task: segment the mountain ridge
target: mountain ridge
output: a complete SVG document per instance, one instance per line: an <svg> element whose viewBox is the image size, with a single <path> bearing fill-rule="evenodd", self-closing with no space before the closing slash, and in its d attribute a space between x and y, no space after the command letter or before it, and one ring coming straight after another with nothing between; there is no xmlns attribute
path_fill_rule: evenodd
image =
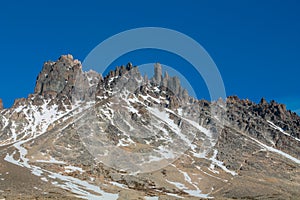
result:
<svg viewBox="0 0 300 200"><path fill-rule="evenodd" d="M71 81L71 84L74 85L76 73L93 74L92 76L96 76L97 81L101 79L105 80L113 77L123 73L130 70L134 67L139 67L137 66L133 66L130 62L126 65L118 66L113 70L109 71L109 72L103 79L102 75L92 70L83 73L81 63L79 60L72 58L74 57L70 54L60 56L57 61L49 61L45 62L40 73L37 78L33 94L40 94L44 93L44 95L53 95L53 92L59 93L63 92L66 93L70 93L70 88L63 88L68 91L62 91L62 88L58 87L69 87L69 86L62 84L64 77L65 79L64 81ZM164 77L162 74L161 66L158 62L154 67L154 75L151 79L157 80L167 87L167 83L169 75L166 70ZM271 104L276 104L280 105L282 110L285 110L289 112L294 115L294 114L298 115L297 113L286 109L286 104L279 103L274 100L267 101L263 96L260 101L256 104L262 105ZM241 99L236 95L227 96L227 100L231 98L236 100L245 101L252 101L248 99ZM41 78L44 76L47 78L49 71L54 72L51 79L49 79L45 84L45 79ZM74 73L66 73L66 68L63 67L69 66ZM175 79L176 85L180 85L180 80L176 77L170 77ZM20 98L17 98L12 106L12 107L24 98L24 97ZM0 97L0 108L4 109L2 100ZM188 90L181 88L185 94ZM51 81L56 85L49 85ZM144 78L148 79L147 74ZM32 95L31 93L27 95Z"/></svg>
<svg viewBox="0 0 300 200"><path fill-rule="evenodd" d="M296 189L300 186L300 119L297 114L287 110L285 106L274 101L268 103L264 98L258 104L246 99L242 100L235 96L231 96L226 99L213 102L198 100L188 96L187 91L181 88L179 79L163 75L159 63L154 66L154 78L142 77L137 68L130 63L112 70L105 77L93 71L83 72L81 63L70 55L63 55L55 62L46 62L36 81L34 93L25 98L17 99L12 107L0 111L0 154L3 159L0 164L0 176L7 173L1 169L10 163L28 171L28 176L38 176L47 186L37 186L32 181L28 186L40 188L33 192L22 191L22 193L49 198L57 198L48 192L53 189L65 197L74 196L86 199L176 199L180 198L191 199L205 199L214 197L216 199L267 199L272 197L280 199L296 199L300 192ZM11 186L0 182L0 195L13 198L21 188L13 185L19 181L13 179ZM115 148L107 153L111 145Z"/></svg>

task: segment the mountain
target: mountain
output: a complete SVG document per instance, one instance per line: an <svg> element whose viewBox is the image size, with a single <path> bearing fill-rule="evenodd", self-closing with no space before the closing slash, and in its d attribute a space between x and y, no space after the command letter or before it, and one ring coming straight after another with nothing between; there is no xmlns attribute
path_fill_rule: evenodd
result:
<svg viewBox="0 0 300 200"><path fill-rule="evenodd" d="M70 55L64 55L54 62L46 62L37 78L34 93L25 98L15 100L12 108L4 109L0 100L0 197L6 199L142 199L150 200L161 199L300 199L300 116L286 109L285 105L263 99L257 104L248 100L242 100L235 96L213 102L198 100L188 95L187 91L181 87L179 78L163 74L159 63L154 66L154 76L150 78L141 75L137 67L130 63L116 68L104 77L94 71L83 72L81 63Z"/></svg>

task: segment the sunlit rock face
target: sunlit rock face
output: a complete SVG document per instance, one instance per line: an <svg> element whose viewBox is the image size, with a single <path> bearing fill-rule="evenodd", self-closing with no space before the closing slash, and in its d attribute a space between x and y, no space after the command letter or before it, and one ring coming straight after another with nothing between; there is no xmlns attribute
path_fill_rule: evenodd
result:
<svg viewBox="0 0 300 200"><path fill-rule="evenodd" d="M46 62L36 81L35 92L26 98L16 99L12 107L4 110L0 99L0 178L6 179L0 182L0 198L16 199L21 194L29 199L35 198L134 199L205 199L209 198L220 199L298 199L300 183L300 117L287 109L284 105L274 101L268 102L264 99L257 104L249 100L242 100L235 96L214 102L199 100L189 96L188 92L182 87L178 78L169 76L167 72L163 72L160 64L155 64L153 77L141 76L138 68L131 63L118 67L104 76L94 71L83 72L81 63L70 55L64 55L54 62Z"/></svg>

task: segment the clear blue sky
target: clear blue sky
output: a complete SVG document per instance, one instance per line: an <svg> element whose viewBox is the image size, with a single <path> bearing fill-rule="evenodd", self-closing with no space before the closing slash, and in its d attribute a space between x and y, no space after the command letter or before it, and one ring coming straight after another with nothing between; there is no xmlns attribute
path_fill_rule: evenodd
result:
<svg viewBox="0 0 300 200"><path fill-rule="evenodd" d="M269 100L273 99L288 104L289 108L295 110L300 109L300 19L300 3L293 1L272 0L266 1L249 0L223 1L196 0L192 1L111 1L107 4L100 1L55 1L2 1L0 5L0 58L1 62L0 87L0 96L4 101L6 107L10 106L15 98L24 97L33 92L35 81L44 61L57 59L60 55L69 53L79 60L83 60L88 53L98 44L110 36L128 29L149 26L164 27L179 31L197 40L209 53L219 68L225 84L227 95L237 95L242 98L248 98L257 102L261 97L265 97ZM129 60L134 64L154 62L161 62L173 67L184 70L192 84L199 84L197 93L203 93L203 98L209 98L203 81L197 82L186 63L172 54L155 50L146 50L131 53L122 57L114 62L114 65L126 64Z"/></svg>

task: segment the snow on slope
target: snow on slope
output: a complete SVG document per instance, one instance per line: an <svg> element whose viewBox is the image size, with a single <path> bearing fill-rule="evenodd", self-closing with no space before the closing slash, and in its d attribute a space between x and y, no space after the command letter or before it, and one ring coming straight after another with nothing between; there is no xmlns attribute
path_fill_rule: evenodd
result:
<svg viewBox="0 0 300 200"><path fill-rule="evenodd" d="M67 110L66 112L58 111L58 105L49 105L49 101L44 100L44 103L40 106L33 105L31 102L28 106L20 106L15 109L12 114L23 115L25 116L25 119L19 120L10 119L12 124L9 128L12 134L8 139L0 141L0 146L6 145L32 137L34 138L42 134L47 131L48 127L61 118L66 115L73 110ZM72 108L76 110L76 107ZM8 123L5 124L8 126ZM26 120L25 122L22 120Z"/></svg>
<svg viewBox="0 0 300 200"><path fill-rule="evenodd" d="M27 157L26 159L27 151L23 145L46 132L50 125L60 120L62 121L66 120L65 116L71 112L82 112L82 109L77 111L73 109L66 112L58 112L58 106L54 105L50 107L49 102L45 101L43 105L39 107L31 104L27 107L21 106L17 108L14 112L23 113L26 117L28 124L25 124L22 132L17 132L17 125L14 121L11 126L12 136L1 145L14 143L13 146L17 149L11 154L7 154L5 160L20 166L30 169L35 176L40 176L42 180L51 182L51 183L74 193L79 197L87 199L117 199L118 195L105 192L99 187L82 180L57 173L51 172L29 164ZM194 121L183 117L184 112L183 108L179 108L177 113L167 108L160 109L154 107L150 107L138 99L135 95L133 98L129 99L124 98L125 106L122 106L130 113L135 113L138 117L142 117L138 110L131 103L138 103L144 105L146 109L155 119L166 126L161 126L153 123L153 127L159 129L168 137L168 130L163 127L168 127L173 132L183 141L192 148L190 151L194 157L206 159L211 161L209 169L211 173L220 174L216 166L235 177L237 173L226 168L223 162L217 160L218 149L213 149L213 154L210 158L208 155L211 149L197 152L196 147L188 137L182 133L181 127L170 118L170 114L176 115L191 126L195 128L205 135L212 147L216 144L211 132ZM188 173L177 168L179 172L183 175L184 181L194 187L191 189L182 183L178 182L166 181L174 185L179 189L182 190L192 196L202 198L209 198L209 194L203 194L195 182L194 183ZM108 102L103 108L100 113L101 118L105 118L114 124L114 115L115 117L114 103ZM286 153L266 145L253 138L250 138L268 151L274 152L299 164L300 160ZM174 158L176 156L162 146L158 146L158 152L166 158ZM122 130L127 137L127 140L123 139L119 142L119 146L126 146L130 143L135 143L126 132L126 130ZM68 165L64 167L66 172L72 172L77 171L84 173L84 169ZM56 160L53 158L46 160L38 160L37 162L61 164L65 165L65 162ZM149 95L144 96L140 95L144 100L150 100L159 104L164 100L157 99ZM291 136L273 123L268 121L271 127L281 132L286 135ZM129 127L129 132L133 131L136 127L132 126L129 122L124 119L124 123ZM152 156L149 162L158 161L159 157ZM1 121L8 127L8 120L4 117ZM157 199L157 197L148 197L145 199ZM202 170L202 172L210 176L212 175ZM17 161L15 158L19 153L19 158ZM169 136L169 142L172 142L172 138ZM17 136L23 134L21 138ZM299 141L299 139L292 137Z"/></svg>
<svg viewBox="0 0 300 200"><path fill-rule="evenodd" d="M292 136L286 132L281 128L277 126L272 122L268 120L267 121L271 127L275 129L280 131L282 133L288 136L289 136L294 139L300 142L300 139Z"/></svg>
<svg viewBox="0 0 300 200"><path fill-rule="evenodd" d="M148 108L146 109L152 114L163 122L167 124L172 130L173 131L179 136L182 141L183 141L188 145L190 145L192 141L187 138L182 132L180 128L174 122L174 121L170 119L169 114L165 111L161 111L157 108L146 107Z"/></svg>
<svg viewBox="0 0 300 200"><path fill-rule="evenodd" d="M251 137L250 138L257 143L262 147L268 151L276 153L288 159L293 161L294 162L298 164L300 164L300 160L284 152L269 146L264 144L256 139Z"/></svg>
<svg viewBox="0 0 300 200"><path fill-rule="evenodd" d="M49 125L59 120L64 121L73 116L67 116L71 112L77 113L76 109L80 106L78 105L73 107L73 109L66 112L57 112L57 106L47 106L48 102L44 102L46 103L40 107L34 106L30 104L29 108L21 107L16 111L25 113L27 119L30 123L26 125L22 133L18 133L20 134L25 133L23 137L17 141L15 140L13 146L16 150L11 154L7 154L4 160L13 164L23 167L27 168L35 175L41 177L41 181L42 180L47 182L51 180L51 183L62 188L70 191L78 197L85 199L114 200L118 199L118 194L114 194L108 193L100 189L100 187L91 184L86 181L83 181L79 179L68 176L61 175L61 174L49 171L33 165L29 164L29 160L26 156L28 152L26 148L22 146L40 136L46 132ZM65 167L67 173L68 172L76 171L85 172L80 168L69 165ZM66 162L58 161L52 158L51 158L48 160L38 160L37 162L62 164ZM86 109L93 104L89 104L85 106L85 110ZM20 155L18 159L15 158L17 154ZM61 130L65 128L66 127L62 127ZM81 107L81 111L83 110Z"/></svg>
<svg viewBox="0 0 300 200"><path fill-rule="evenodd" d="M208 194L203 194L202 192L196 184L196 183L193 182L192 179L187 172L183 171L176 167L176 165L172 164L170 165L174 167L183 175L185 182L192 186L194 189L195 190L189 188L183 184L178 182L166 181L174 185L179 189L182 190L187 193L191 196L202 198L212 198L208 196L210 195Z"/></svg>

